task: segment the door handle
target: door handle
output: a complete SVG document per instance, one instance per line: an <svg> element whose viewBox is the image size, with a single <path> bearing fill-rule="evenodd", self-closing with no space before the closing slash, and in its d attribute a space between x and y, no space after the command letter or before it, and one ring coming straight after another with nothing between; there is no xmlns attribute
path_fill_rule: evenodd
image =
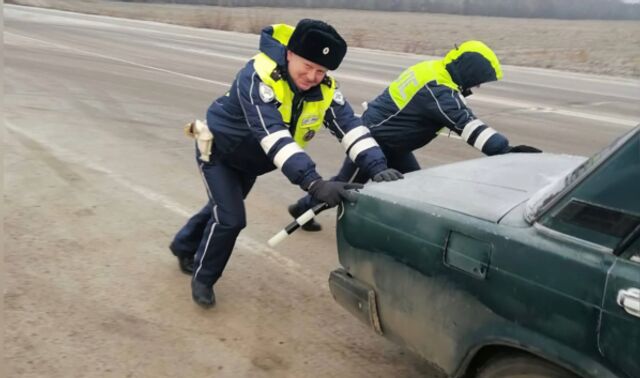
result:
<svg viewBox="0 0 640 378"><path fill-rule="evenodd" d="M618 305L622 307L626 312L636 317L640 317L640 289L636 288L627 288L619 291L617 296L617 300Z"/></svg>

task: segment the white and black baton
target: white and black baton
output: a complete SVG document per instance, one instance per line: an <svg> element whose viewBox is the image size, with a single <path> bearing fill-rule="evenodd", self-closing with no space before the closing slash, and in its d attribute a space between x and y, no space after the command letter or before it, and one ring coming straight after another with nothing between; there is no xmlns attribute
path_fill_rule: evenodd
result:
<svg viewBox="0 0 640 378"><path fill-rule="evenodd" d="M329 207L327 203L324 202L319 204L308 210L297 218L283 229L276 234L268 240L268 244L270 247L274 247L291 234L303 225L310 221L312 219L318 214Z"/></svg>

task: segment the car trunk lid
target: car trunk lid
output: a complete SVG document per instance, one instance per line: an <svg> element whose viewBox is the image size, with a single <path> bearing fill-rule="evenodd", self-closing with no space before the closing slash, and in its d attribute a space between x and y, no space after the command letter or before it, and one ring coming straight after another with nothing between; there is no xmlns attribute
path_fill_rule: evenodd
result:
<svg viewBox="0 0 640 378"><path fill-rule="evenodd" d="M405 175L405 179L387 183L366 185L363 194L383 198L411 207L421 207L436 206L448 209L492 222L498 222L508 211L529 198L538 190L564 177L587 158L577 156L536 153L509 154L482 158L426 169Z"/></svg>

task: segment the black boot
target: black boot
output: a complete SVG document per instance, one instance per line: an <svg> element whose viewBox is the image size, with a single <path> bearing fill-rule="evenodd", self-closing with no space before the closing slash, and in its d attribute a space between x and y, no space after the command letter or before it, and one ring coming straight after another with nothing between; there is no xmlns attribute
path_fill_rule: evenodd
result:
<svg viewBox="0 0 640 378"><path fill-rule="evenodd" d="M173 254L177 257L179 265L180 270L184 273L189 275L193 275L194 258L193 256L183 257L181 255L176 249L172 242L169 247L169 248Z"/></svg>
<svg viewBox="0 0 640 378"><path fill-rule="evenodd" d="M204 308L209 308L214 306L216 301L214 292L212 287L204 284L196 280L192 280L191 286L192 288L192 297L195 303Z"/></svg>
<svg viewBox="0 0 640 378"><path fill-rule="evenodd" d="M313 218L300 227L305 231L314 232L321 231L322 227L321 224L316 221L315 218ZM297 203L289 206L288 209L289 212L292 217L296 218L303 214L307 210L301 208Z"/></svg>
<svg viewBox="0 0 640 378"><path fill-rule="evenodd" d="M181 271L185 274L192 275L193 273L194 261L194 257L190 256L192 257L188 257L180 258L182 257L177 257L179 263L179 267Z"/></svg>

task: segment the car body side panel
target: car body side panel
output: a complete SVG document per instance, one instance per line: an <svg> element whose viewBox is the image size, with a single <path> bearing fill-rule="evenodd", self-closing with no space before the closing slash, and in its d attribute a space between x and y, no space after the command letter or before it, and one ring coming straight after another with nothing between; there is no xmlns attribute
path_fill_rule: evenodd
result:
<svg viewBox="0 0 640 378"><path fill-rule="evenodd" d="M522 345L514 340L529 338L533 353L548 356L568 367L578 369L582 374L603 377L613 375L600 362L596 344L596 331L608 260L594 252L585 259L584 252L567 242L547 239L532 227L507 227L434 206L415 209L361 194L357 203L346 206L345 214L338 223L338 243L340 262L348 272L374 289L378 296L380 321L386 337L406 345L440 367L448 374L454 374L472 350L490 343ZM484 280L466 270L443 264L443 253L452 231L467 237L459 240L491 246L489 267ZM566 345L570 345L577 351L572 354ZM562 252L569 247L570 253Z"/></svg>
<svg viewBox="0 0 640 378"><path fill-rule="evenodd" d="M466 293L459 291L447 296L439 295L443 292L454 291L438 272L432 271L427 275L414 269L384 253L373 253L344 242L346 238L339 236L342 243L340 257L341 263L350 274L372 287L376 292L378 303L378 312L382 330L384 336L415 351L450 375L464 356L464 346L458 343L457 339L477 325L497 320L496 316L482 306L473 303L473 298ZM473 320L465 318L460 322L450 317L446 312L452 308L475 314ZM438 250L425 247L425 254L435 268L439 263L439 253L430 253ZM349 227L339 229L339 234ZM415 248L408 243L408 248ZM391 238L395 237L391 234L387 234Z"/></svg>

